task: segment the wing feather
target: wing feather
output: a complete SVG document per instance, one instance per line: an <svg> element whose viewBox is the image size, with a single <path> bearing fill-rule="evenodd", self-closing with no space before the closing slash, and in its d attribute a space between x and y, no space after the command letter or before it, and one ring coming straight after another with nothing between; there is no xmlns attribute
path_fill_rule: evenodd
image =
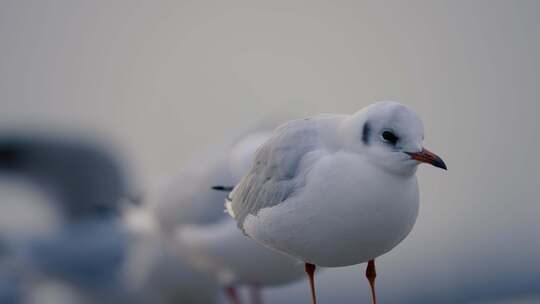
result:
<svg viewBox="0 0 540 304"><path fill-rule="evenodd" d="M236 219L241 229L244 221L249 214L256 215L262 209L277 205L283 202L293 195L299 188L303 187L305 175L300 173L301 167L307 165L303 161L310 152L315 152L320 145L320 139L316 121L311 119L292 121L276 129L270 139L258 149L251 168L231 194L228 208Z"/></svg>

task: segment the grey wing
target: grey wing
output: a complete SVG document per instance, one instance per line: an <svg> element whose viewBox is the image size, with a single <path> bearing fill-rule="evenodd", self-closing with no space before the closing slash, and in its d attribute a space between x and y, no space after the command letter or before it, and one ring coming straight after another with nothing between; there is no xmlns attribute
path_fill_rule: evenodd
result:
<svg viewBox="0 0 540 304"><path fill-rule="evenodd" d="M243 223L248 214L256 215L261 210L281 203L295 193L304 184L304 177L299 172L302 161L308 153L316 150L319 145L319 136L316 122L309 120L295 120L277 128L271 138L257 151L254 161L250 170L235 188L230 197L230 206L239 227L243 230Z"/></svg>

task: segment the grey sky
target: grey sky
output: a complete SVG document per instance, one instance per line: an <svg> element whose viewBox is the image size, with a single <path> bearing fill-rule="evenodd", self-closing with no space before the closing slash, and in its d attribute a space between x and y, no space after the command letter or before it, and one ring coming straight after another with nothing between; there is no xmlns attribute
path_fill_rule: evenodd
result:
<svg viewBox="0 0 540 304"><path fill-rule="evenodd" d="M156 178L175 173L201 150L272 114L285 112L300 116L326 112L351 113L376 100L394 99L412 106L425 121L426 146L443 157L450 170L446 172L423 166L418 172L421 186L421 213L411 236L394 251L379 260L381 300L388 304L406 300L430 303L443 297L452 301L488 301L493 298L536 295L540 294L540 235L538 191L540 127L537 117L540 112L540 1L532 1L212 1L0 1L0 7L0 129L42 127L60 130L76 130L109 138L127 154L142 185L150 183ZM327 271L320 279L320 298L325 299L367 299L367 284L357 268ZM272 292L274 299L307 296L307 287L302 283Z"/></svg>

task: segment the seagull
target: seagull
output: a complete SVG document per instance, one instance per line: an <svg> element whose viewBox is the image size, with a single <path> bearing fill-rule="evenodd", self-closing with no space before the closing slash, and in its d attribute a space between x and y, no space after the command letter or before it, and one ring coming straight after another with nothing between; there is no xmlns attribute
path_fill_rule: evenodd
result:
<svg viewBox="0 0 540 304"><path fill-rule="evenodd" d="M422 120L408 107L396 102L376 102L352 115L324 114L288 122L277 128L270 139L258 150L250 170L233 189L226 204L227 211L236 221L238 226L245 234L263 245L296 258L304 263L311 289L312 303L316 303L314 276L316 266L337 267L359 264L367 262L366 276L370 284L372 300L376 304L375 283L375 259L391 250L409 234L417 218L419 206L419 191L415 174L418 164L427 163L446 170L446 166L442 159L423 147L424 131Z"/></svg>
<svg viewBox="0 0 540 304"><path fill-rule="evenodd" d="M218 303L218 284L214 279L193 268L187 261L177 257L176 248L172 248L154 230L154 219L148 211L130 201L127 178L120 159L108 149L83 138L21 132L13 133L0 133L0 228L0 303L190 303L197 304Z"/></svg>
<svg viewBox="0 0 540 304"><path fill-rule="evenodd" d="M0 169L3 203L0 207L2 212L0 240L6 248L8 259L19 264L17 269L20 285L19 292L26 294L37 286L49 281L61 281L81 291L107 293L115 292L121 280L119 273L122 269L129 238L117 222L122 204L122 197L126 190L126 177L116 157L106 149L81 138L71 138L50 134L18 132L0 133ZM23 186L21 194L30 190L38 195L12 197L13 185ZM9 204L14 198L16 205Z"/></svg>
<svg viewBox="0 0 540 304"><path fill-rule="evenodd" d="M203 272L211 275L217 279L223 287L226 295L232 303L240 303L240 298L236 286L246 286L250 288L252 303L261 303L260 288L287 284L305 278L303 264L285 254L266 248L246 236L236 226L236 222L225 213L223 205L227 194L210 189L217 181L229 184L237 183L249 169L256 151L272 134L271 129L263 128L247 132L224 149L223 157L216 163L206 160L199 160L196 167L199 172L188 172L184 178L176 178L170 186L164 188L165 192L160 194L153 207L156 216L163 226L164 230L170 232L179 249L186 252L193 265Z"/></svg>
<svg viewBox="0 0 540 304"><path fill-rule="evenodd" d="M123 199L129 195L127 178L121 163L111 151L100 144L94 143L88 139L64 136L53 134L44 134L19 131L21 132L6 132L0 133L0 174L16 178L24 177L31 183L49 194L58 204L65 222L74 223L83 220L107 217L112 218L119 215L122 205Z"/></svg>

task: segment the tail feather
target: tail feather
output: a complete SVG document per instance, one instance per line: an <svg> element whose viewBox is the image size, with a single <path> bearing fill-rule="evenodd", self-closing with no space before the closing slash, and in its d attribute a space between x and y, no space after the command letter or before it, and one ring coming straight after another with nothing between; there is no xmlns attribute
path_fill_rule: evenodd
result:
<svg viewBox="0 0 540 304"><path fill-rule="evenodd" d="M215 186L210 187L214 190L218 191L222 191L231 192L234 188L234 186L228 186L219 185Z"/></svg>
<svg viewBox="0 0 540 304"><path fill-rule="evenodd" d="M232 200L229 193L226 198L225 203L225 212L229 214L231 217L235 218L235 216L232 207ZM214 186L210 187L214 190L219 191L233 192L234 186L228 186L216 185L218 186Z"/></svg>

